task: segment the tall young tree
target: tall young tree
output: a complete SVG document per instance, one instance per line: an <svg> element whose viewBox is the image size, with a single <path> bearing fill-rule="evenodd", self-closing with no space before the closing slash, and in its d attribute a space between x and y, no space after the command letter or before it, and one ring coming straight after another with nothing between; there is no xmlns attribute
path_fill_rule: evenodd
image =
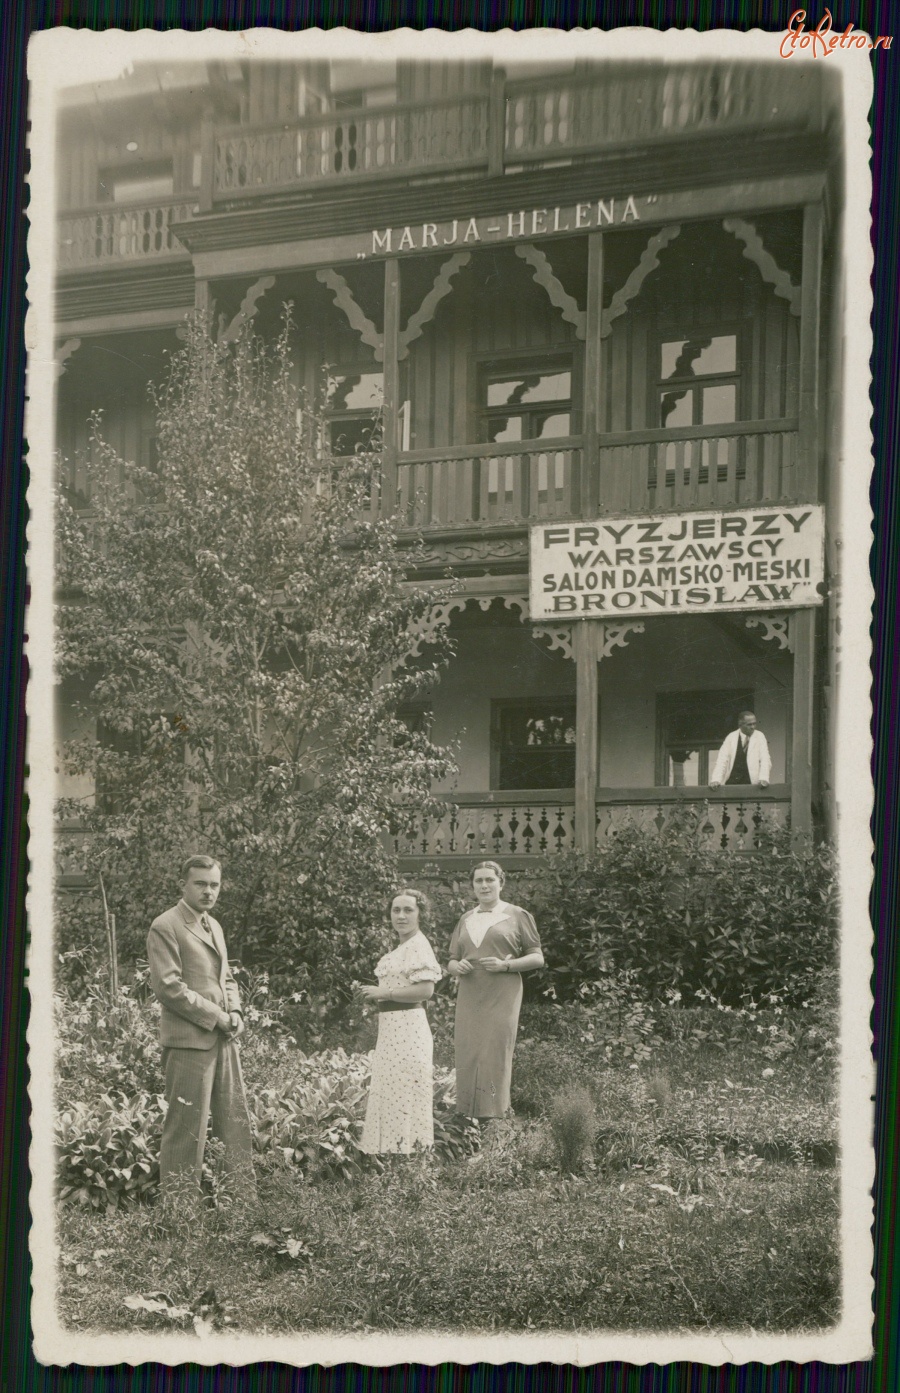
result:
<svg viewBox="0 0 900 1393"><path fill-rule="evenodd" d="M429 813L433 782L452 771L450 756L402 720L397 710L433 684L447 651L440 635L427 661L413 659L411 629L436 598L405 583L411 554L398 548L395 522L371 506L379 476L375 457L330 458L322 423L300 408L286 319L277 342L269 346L246 331L232 344L217 343L202 323L194 323L157 394L158 462L151 470L121 459L103 439L102 420L94 421L89 518L60 501L58 675L78 679L91 732L64 750L69 770L94 775L99 796L87 806L62 810L85 819L91 830L89 859L105 869L113 905L133 947L141 942L149 919L172 897L172 867L200 846L222 858L230 942L327 995L376 948L384 894L395 874L389 839L408 815Z"/></svg>

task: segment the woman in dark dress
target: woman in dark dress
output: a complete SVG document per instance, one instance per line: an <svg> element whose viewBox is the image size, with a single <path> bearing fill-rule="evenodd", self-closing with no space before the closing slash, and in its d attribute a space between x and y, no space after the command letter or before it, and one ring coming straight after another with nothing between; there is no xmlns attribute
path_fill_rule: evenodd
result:
<svg viewBox="0 0 900 1393"><path fill-rule="evenodd" d="M478 904L460 919L450 942L448 971L458 982L455 1028L457 1111L475 1118L500 1118L509 1110L511 1070L523 990L522 973L543 967L544 961L535 922L528 912L500 899L505 877L497 862L483 861L472 871L471 882Z"/></svg>

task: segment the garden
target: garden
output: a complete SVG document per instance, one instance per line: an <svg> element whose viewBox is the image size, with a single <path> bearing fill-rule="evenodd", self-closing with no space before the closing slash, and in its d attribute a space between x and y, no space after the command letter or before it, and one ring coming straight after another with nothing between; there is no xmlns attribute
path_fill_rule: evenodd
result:
<svg viewBox="0 0 900 1393"><path fill-rule="evenodd" d="M601 852L549 857L509 878L503 896L535 914L547 967L528 978L514 1064L511 1117L481 1128L454 1111L453 985L443 980L428 1008L435 1045L433 1153L369 1158L359 1146L376 1025L353 996L353 980L368 981L387 942L386 905L400 874L390 848L415 821L446 810L432 790L454 776L454 754L403 717L439 680L451 646L440 626L422 649L415 635L446 591L407 583L419 553L389 516L370 517L375 457L327 458L327 426L297 394L289 310L277 343L216 337L212 325L194 321L155 402L159 446L152 468L119 458L96 417L85 467L91 514L59 496L57 675L77 696L59 767L70 782L57 808L62 832L77 835L76 887L58 893L55 923L57 1192L61 1319L73 1330L397 1331L815 1329L838 1319L840 1296L836 1103L836 876L830 850L760 826L753 855L709 848L691 812L657 832L624 825ZM211 1140L201 1205L188 1216L158 1199L158 1151L165 1106L157 1024L143 953L150 920L178 899L177 868L190 850L218 857L224 882L216 910L240 978L247 1027L241 1051L253 1127L258 1194L230 1193ZM434 904L427 933L440 959L469 893L465 882L436 867L418 877Z"/></svg>
<svg viewBox="0 0 900 1393"><path fill-rule="evenodd" d="M369 1157L358 1150L376 1023L349 997L320 997L269 967L239 970L247 1016L243 1061L255 1138L258 1198L228 1194L210 1141L202 1204L188 1223L157 1200L157 1156L164 1109L155 1006L140 965L113 1000L103 964L77 948L61 955L57 1003L60 1311L77 1330L230 1330L277 1334L306 1331L744 1329L779 1331L823 1327L838 1318L840 1294L835 1069L834 885L829 856L776 832L759 864L696 849L689 825L660 838L630 829L604 854L550 860L510 888L539 916L548 966L528 983L515 1057L512 1116L482 1127L454 1113L452 986L443 981L428 1010L435 1041L435 1150L410 1157ZM430 934L440 954L466 887L444 881L431 883L436 918ZM353 959L349 967L365 979L372 965Z"/></svg>

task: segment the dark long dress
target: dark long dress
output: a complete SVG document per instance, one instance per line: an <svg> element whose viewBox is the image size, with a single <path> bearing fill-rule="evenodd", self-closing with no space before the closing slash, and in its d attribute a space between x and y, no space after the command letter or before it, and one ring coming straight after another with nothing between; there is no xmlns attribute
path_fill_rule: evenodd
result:
<svg viewBox="0 0 900 1393"><path fill-rule="evenodd" d="M474 971L458 978L455 1032L457 1111L467 1116L483 1118L504 1116L510 1105L511 1070L523 990L521 973L491 973L479 966L482 957L517 958L541 949L534 918L518 906L504 905L504 916L491 925L477 948L466 929L467 921L479 913L475 909L461 918L450 941L449 958L474 963Z"/></svg>

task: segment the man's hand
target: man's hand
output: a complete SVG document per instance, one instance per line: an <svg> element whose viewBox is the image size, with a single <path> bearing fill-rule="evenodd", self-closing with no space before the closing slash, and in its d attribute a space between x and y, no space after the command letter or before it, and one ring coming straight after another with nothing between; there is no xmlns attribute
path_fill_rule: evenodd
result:
<svg viewBox="0 0 900 1393"><path fill-rule="evenodd" d="M710 781L709 785L710 789L714 790L720 788L720 783L717 781Z"/></svg>
<svg viewBox="0 0 900 1393"><path fill-rule="evenodd" d="M762 788L768 788L769 784L768 780L760 780L759 786Z"/></svg>

